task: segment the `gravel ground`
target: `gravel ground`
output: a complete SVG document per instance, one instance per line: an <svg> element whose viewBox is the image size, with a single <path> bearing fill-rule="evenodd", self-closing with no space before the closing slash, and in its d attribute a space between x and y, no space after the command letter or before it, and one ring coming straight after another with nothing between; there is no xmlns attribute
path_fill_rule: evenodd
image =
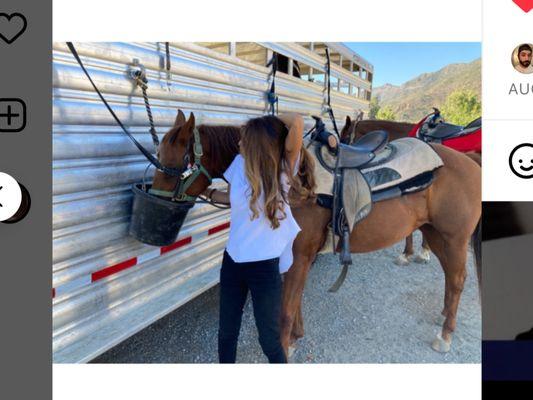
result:
<svg viewBox="0 0 533 400"><path fill-rule="evenodd" d="M299 342L290 362L299 363L481 363L481 313L472 254L468 257L468 274L458 313L457 327L451 351L444 355L431 350L430 344L441 328L434 323L443 305L444 275L434 255L428 265L414 264L403 267L396 266L392 261L403 248L403 242L390 248L369 254L353 255L354 263L343 286L336 295L326 292L340 271L338 257L330 254L319 255L310 272L304 294L303 307L305 335ZM92 362L107 363L217 363L218 285L102 355ZM238 348L238 363L261 363L267 361L259 346L250 301L245 308ZM415 235L415 244L420 244L421 236L419 232Z"/></svg>

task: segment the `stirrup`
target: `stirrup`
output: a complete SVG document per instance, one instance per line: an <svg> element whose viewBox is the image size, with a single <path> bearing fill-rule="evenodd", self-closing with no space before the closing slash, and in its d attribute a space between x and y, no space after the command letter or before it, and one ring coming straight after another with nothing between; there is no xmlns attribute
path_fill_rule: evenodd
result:
<svg viewBox="0 0 533 400"><path fill-rule="evenodd" d="M346 278L349 266L352 264L352 260L351 255L349 249L349 237L350 233L348 227L345 225L343 229L342 246L340 254L340 261L342 265L342 270L339 276L335 282L328 290L328 292L333 293L337 292L342 285Z"/></svg>
<svg viewBox="0 0 533 400"><path fill-rule="evenodd" d="M351 257L349 240L350 234L349 230L347 226L344 226L343 230L342 245L342 246L339 258L341 264L346 265L352 265L353 263L352 257Z"/></svg>

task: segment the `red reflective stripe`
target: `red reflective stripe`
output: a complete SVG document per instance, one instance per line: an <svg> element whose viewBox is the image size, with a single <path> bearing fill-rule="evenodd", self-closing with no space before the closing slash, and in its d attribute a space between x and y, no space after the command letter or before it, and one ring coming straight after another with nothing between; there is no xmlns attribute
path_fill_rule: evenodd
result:
<svg viewBox="0 0 533 400"><path fill-rule="evenodd" d="M219 232L228 228L229 228L230 224L230 222L228 222L221 225L215 227L208 230L208 235L210 235Z"/></svg>
<svg viewBox="0 0 533 400"><path fill-rule="evenodd" d="M91 274L91 281L94 282L116 273L131 267L137 264L137 258L136 257L103 269L95 272Z"/></svg>
<svg viewBox="0 0 533 400"><path fill-rule="evenodd" d="M192 237L190 236L176 242L172 244L167 246L161 247L161 251L160 253L161 255L176 249L192 242Z"/></svg>
<svg viewBox="0 0 533 400"><path fill-rule="evenodd" d="M91 282L97 281L131 267L137 265L138 261L138 257L135 257L130 259L106 268L102 269L91 274ZM189 236L178 241L168 246L160 247L160 255L164 254L179 248L185 245L192 243L193 237ZM208 235L211 235L221 231L229 228L230 222L225 223L215 227L208 230ZM52 288L52 298L55 298L56 294L56 288Z"/></svg>

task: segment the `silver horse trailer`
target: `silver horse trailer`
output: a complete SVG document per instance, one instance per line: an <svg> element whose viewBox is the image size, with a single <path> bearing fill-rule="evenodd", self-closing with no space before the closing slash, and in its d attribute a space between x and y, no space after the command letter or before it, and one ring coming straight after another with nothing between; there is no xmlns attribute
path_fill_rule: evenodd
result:
<svg viewBox="0 0 533 400"><path fill-rule="evenodd" d="M204 204L195 206L189 213L176 243L162 248L144 245L128 237L128 224L131 205L131 185L143 179L148 163L115 123L64 43L55 43L53 57L54 112L53 141L53 360L57 363L87 362L172 311L217 283L222 252L227 238L229 213ZM158 134L162 136L173 123L178 109L194 113L198 124L241 124L248 119L265 114L269 107L267 95L271 82L271 68L265 66L275 52L285 57L288 68L276 74L276 90L279 112L293 111L305 115L307 125L312 126L310 115L323 115L326 120L325 47L329 47L331 56L331 102L340 128L345 118L368 110L372 84L373 66L340 43L306 43L74 43L82 60L96 84L121 120L144 146L154 152L141 90L130 78L129 70L141 66L146 70L149 97ZM147 169L147 180L153 175L153 169Z"/></svg>

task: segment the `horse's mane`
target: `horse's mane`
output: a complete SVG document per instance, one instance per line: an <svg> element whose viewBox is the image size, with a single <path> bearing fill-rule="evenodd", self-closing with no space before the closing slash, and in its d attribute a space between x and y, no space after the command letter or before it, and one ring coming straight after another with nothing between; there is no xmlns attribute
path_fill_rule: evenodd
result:
<svg viewBox="0 0 533 400"><path fill-rule="evenodd" d="M206 137L208 146L206 150L211 156L212 169L218 173L223 173L228 166L230 165L234 158L239 152L239 148L238 144L240 137L240 126L220 126L200 125L198 128L201 135Z"/></svg>

